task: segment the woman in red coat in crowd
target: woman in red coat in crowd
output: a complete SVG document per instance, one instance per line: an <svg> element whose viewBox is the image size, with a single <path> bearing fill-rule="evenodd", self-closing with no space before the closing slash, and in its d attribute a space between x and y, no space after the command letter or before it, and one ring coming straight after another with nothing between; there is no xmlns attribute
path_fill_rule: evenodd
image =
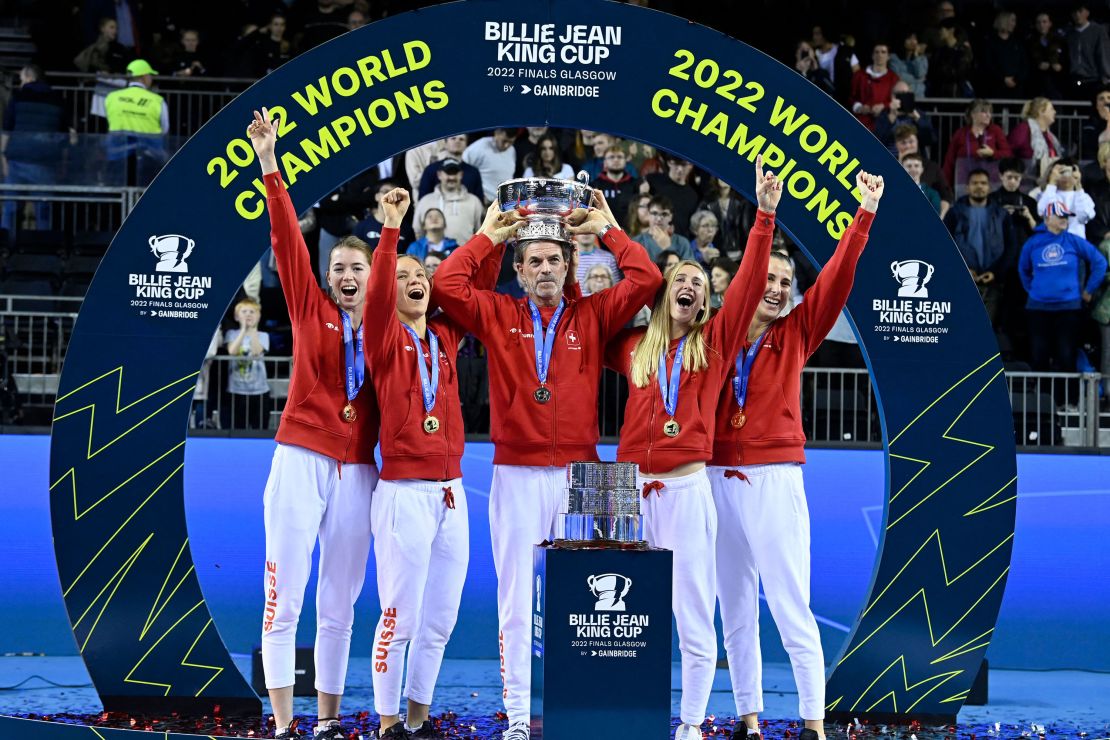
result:
<svg viewBox="0 0 1110 740"><path fill-rule="evenodd" d="M961 159L972 159L984 161L997 161L1012 155L1012 148L1002 128L992 122L992 105L988 100L976 99L970 104L967 115L968 124L955 131L948 145L943 166L947 180L954 186L957 184L955 178L956 160Z"/></svg>

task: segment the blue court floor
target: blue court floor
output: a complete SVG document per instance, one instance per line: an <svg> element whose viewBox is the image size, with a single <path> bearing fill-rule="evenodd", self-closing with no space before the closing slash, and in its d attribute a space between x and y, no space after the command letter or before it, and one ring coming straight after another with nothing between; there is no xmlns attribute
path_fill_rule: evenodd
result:
<svg viewBox="0 0 1110 740"><path fill-rule="evenodd" d="M990 670L988 705L964 708L959 717L960 726L1004 725L999 737L1037 736L1033 725L1055 728L1054 737L1085 737L1091 740L1110 737L1110 674L1081 671L1021 671ZM55 713L97 713L101 708L81 659L75 656L51 657L0 657L0 714ZM451 711L462 717L491 717L501 709L499 677L495 660L445 660L432 713ZM789 664L774 663L764 666L765 719L786 720L797 718L797 697ZM371 659L351 657L344 713L372 710ZM735 716L726 670L718 670L708 712L719 720ZM295 708L297 715L314 715L315 701L311 698L297 698ZM235 656L239 668L249 676L250 656ZM672 694L672 715L678 714L679 693ZM679 683L679 665L673 665L673 684ZM8 688L35 675L18 689ZM830 731L829 738L845 735Z"/></svg>

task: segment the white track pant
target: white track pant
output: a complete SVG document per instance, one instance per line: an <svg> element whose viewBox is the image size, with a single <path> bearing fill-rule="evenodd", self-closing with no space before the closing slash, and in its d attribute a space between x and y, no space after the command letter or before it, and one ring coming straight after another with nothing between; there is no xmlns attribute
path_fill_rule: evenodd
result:
<svg viewBox="0 0 1110 740"><path fill-rule="evenodd" d="M740 715L763 711L759 630L759 581L761 577L768 606L790 658L799 696L800 717L809 720L823 719L825 702L825 668L819 630L810 607L810 525L800 465L791 463L737 467L747 480L733 475L725 478L727 468L713 466L708 469L720 525L717 538L718 590L726 650L737 711Z"/></svg>
<svg viewBox="0 0 1110 740"><path fill-rule="evenodd" d="M491 486L489 512L493 559L498 580L498 608L504 702L509 723L528 721L530 716L531 626L533 558L535 545L554 538L556 519L565 496L566 468L495 465Z"/></svg>
<svg viewBox="0 0 1110 740"><path fill-rule="evenodd" d="M375 465L349 464L341 468L336 460L297 446L278 443L264 495L264 516L266 540L265 605L262 638L262 656L267 689L281 688L294 685L296 631L312 563L312 553L318 536L320 544L319 573L317 592L317 628L315 648L316 690L332 694L343 694L354 615L354 605L364 582L371 538L370 499L379 474Z"/></svg>
<svg viewBox="0 0 1110 740"><path fill-rule="evenodd" d="M446 645L456 622L468 564L469 550L468 508L461 478L446 482L415 480L381 480L375 490L372 509L378 592L382 611L373 638L373 679L375 710L379 715L398 715L400 710L402 674L408 646L406 698L430 706Z"/></svg>
<svg viewBox="0 0 1110 740"><path fill-rule="evenodd" d="M718 525L709 482L704 469L688 475L660 480L662 489L649 490L642 503L645 539L652 546L669 549L673 551L673 580L672 607L676 622L681 656L682 689L680 716L682 723L699 726L704 720L715 671L717 648L714 621L716 568L714 546ZM654 480L640 476L641 487Z"/></svg>

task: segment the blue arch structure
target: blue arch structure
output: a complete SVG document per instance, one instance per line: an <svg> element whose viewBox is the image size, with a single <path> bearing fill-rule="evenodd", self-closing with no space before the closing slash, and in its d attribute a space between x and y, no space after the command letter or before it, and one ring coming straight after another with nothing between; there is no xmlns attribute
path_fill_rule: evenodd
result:
<svg viewBox="0 0 1110 740"><path fill-rule="evenodd" d="M448 134L504 126L539 125L606 130L676 151L750 195L751 163L758 152L787 181L779 221L818 264L824 264L857 207L853 177L861 167L885 176L888 189L848 305L875 382L886 444L887 484L884 532L868 598L828 680L829 711L854 717L955 718L990 642L1008 571L1014 527L1016 467L1010 408L996 343L963 261L928 203L889 154L851 115L792 71L747 45L674 16L600 0L518 2L471 0L396 16L346 35L296 59L251 87L210 121L165 167L116 236L90 289L71 340L57 401L51 456L52 517L59 574L75 637L106 709L258 710L258 700L234 668L206 606L192 563L184 517L182 475L187 416L202 355L239 283L269 243L259 168L244 130L253 109L269 106L280 118L279 155L292 198L300 211L372 163ZM188 272L158 272L152 250L178 249Z"/></svg>

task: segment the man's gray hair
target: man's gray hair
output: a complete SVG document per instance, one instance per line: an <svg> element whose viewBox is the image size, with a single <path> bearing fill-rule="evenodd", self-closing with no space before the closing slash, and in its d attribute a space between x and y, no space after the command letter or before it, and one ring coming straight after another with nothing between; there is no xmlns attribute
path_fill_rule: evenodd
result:
<svg viewBox="0 0 1110 740"><path fill-rule="evenodd" d="M528 247L534 244L545 243L556 245L561 247L564 260L569 264L574 247L571 243L549 239L532 239L530 240L519 240L514 243L514 264L522 264L524 260L524 256Z"/></svg>

